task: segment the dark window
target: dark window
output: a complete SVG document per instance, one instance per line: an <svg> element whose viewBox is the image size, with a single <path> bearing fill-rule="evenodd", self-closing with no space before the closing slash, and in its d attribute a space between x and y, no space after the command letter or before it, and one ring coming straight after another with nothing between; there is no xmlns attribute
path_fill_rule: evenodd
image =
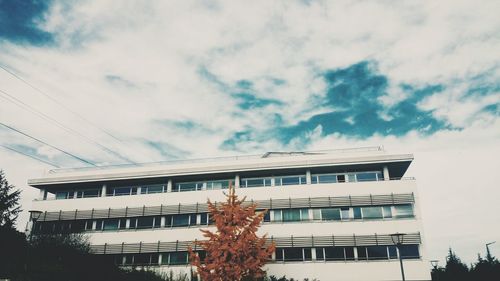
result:
<svg viewBox="0 0 500 281"><path fill-rule="evenodd" d="M187 264L188 262L188 253L186 252L172 252L171 254L170 252L170 257L169 264L172 265L176 265Z"/></svg>
<svg viewBox="0 0 500 281"><path fill-rule="evenodd" d="M159 254L157 253L152 253L154 254L150 254L151 260L150 259L150 264L158 264L159 262Z"/></svg>
<svg viewBox="0 0 500 281"><path fill-rule="evenodd" d="M363 246L359 246L358 245L357 250L358 259L362 260L366 260L367 258L367 252L366 254L367 249L365 248L368 248Z"/></svg>
<svg viewBox="0 0 500 281"><path fill-rule="evenodd" d="M156 185L154 186L148 186L142 187L141 192L142 193L151 194L158 193L162 193L163 191L163 186L161 185Z"/></svg>
<svg viewBox="0 0 500 281"><path fill-rule="evenodd" d="M126 256L125 254L125 262L123 262L127 265L133 264L134 258L135 257L131 254L127 254Z"/></svg>
<svg viewBox="0 0 500 281"><path fill-rule="evenodd" d="M406 258L404 259L418 258L420 257L419 253L419 249L418 245L401 245L400 248L400 253L401 257Z"/></svg>
<svg viewBox="0 0 500 281"><path fill-rule="evenodd" d="M207 213L202 213L200 216L200 224L203 225L207 225L208 221L208 218L209 214Z"/></svg>
<svg viewBox="0 0 500 281"><path fill-rule="evenodd" d="M159 228L161 225L161 216L155 216L154 219L154 226L155 228Z"/></svg>
<svg viewBox="0 0 500 281"><path fill-rule="evenodd" d="M196 225L197 223L197 214L190 214L190 220L189 225Z"/></svg>
<svg viewBox="0 0 500 281"><path fill-rule="evenodd" d="M265 222L270 222L270 211L268 210L265 214L263 220Z"/></svg>
<svg viewBox="0 0 500 281"><path fill-rule="evenodd" d="M326 247L325 250L325 254L326 260L344 260L345 258L344 252L344 248L342 247Z"/></svg>
<svg viewBox="0 0 500 281"><path fill-rule="evenodd" d="M397 250L396 246L388 246L389 253L389 257L392 259L396 259L398 258L397 255Z"/></svg>
<svg viewBox="0 0 500 281"><path fill-rule="evenodd" d="M275 253L276 251L276 260L281 261L283 261L283 248L276 248Z"/></svg>
<svg viewBox="0 0 500 281"><path fill-rule="evenodd" d="M311 248L305 248L303 249L304 255L304 261L311 261L312 259Z"/></svg>
<svg viewBox="0 0 500 281"><path fill-rule="evenodd" d="M137 220L139 219L135 218L131 218L130 221L130 227L128 228L135 229L137 225Z"/></svg>
<svg viewBox="0 0 500 281"><path fill-rule="evenodd" d="M97 189L93 190L86 190L83 192L83 196L84 198L91 197L99 197L99 195L100 191Z"/></svg>
<svg viewBox="0 0 500 281"><path fill-rule="evenodd" d="M100 219L96 221L96 230L102 230L103 226L103 221L104 220Z"/></svg>
<svg viewBox="0 0 500 281"><path fill-rule="evenodd" d="M300 177L298 176L296 177L290 177L276 178L275 180L275 184L278 185L296 185L300 184ZM280 181L281 179L281 183Z"/></svg>
<svg viewBox="0 0 500 281"><path fill-rule="evenodd" d="M181 214L183 215L174 215L173 217L173 221L172 226L175 227L188 226L189 224L189 219L190 215L186 214Z"/></svg>
<svg viewBox="0 0 500 281"><path fill-rule="evenodd" d="M303 259L303 253L302 248L284 248L284 257L285 261L302 261Z"/></svg>
<svg viewBox="0 0 500 281"><path fill-rule="evenodd" d="M173 216L172 215L168 215L166 216L165 217L165 227L171 227L172 225Z"/></svg>
<svg viewBox="0 0 500 281"><path fill-rule="evenodd" d="M150 259L151 255L149 254L135 254L134 257L134 264L142 265L143 264L148 264L150 263Z"/></svg>
<svg viewBox="0 0 500 281"><path fill-rule="evenodd" d="M73 221L71 225L71 231L75 233L77 233L85 231L85 225L86 221L84 220L75 220L77 221Z"/></svg>
<svg viewBox="0 0 500 281"><path fill-rule="evenodd" d="M108 231L113 230L117 230L119 226L119 219L107 219L103 221L105 222L104 223L103 230Z"/></svg>
<svg viewBox="0 0 500 281"><path fill-rule="evenodd" d="M141 217L137 218L137 228L152 228L153 226L154 217Z"/></svg>
<svg viewBox="0 0 500 281"><path fill-rule="evenodd" d="M349 260L354 260L354 247L344 247L346 259Z"/></svg>
<svg viewBox="0 0 500 281"><path fill-rule="evenodd" d="M322 216L322 220L340 220L340 209L334 208L329 208L327 209L321 209Z"/></svg>
<svg viewBox="0 0 500 281"><path fill-rule="evenodd" d="M123 218L119 220L119 229L126 229L126 223L127 219Z"/></svg>
<svg viewBox="0 0 500 281"><path fill-rule="evenodd" d="M324 251L323 253L324 248L316 248L316 259L319 260L324 260Z"/></svg>
<svg viewBox="0 0 500 281"><path fill-rule="evenodd" d="M387 246L368 246L367 249L368 255L368 259L387 259L388 257L387 250Z"/></svg>
<svg viewBox="0 0 500 281"><path fill-rule="evenodd" d="M345 175L337 175L337 181L341 183L347 181L345 179Z"/></svg>
<svg viewBox="0 0 500 281"><path fill-rule="evenodd" d="M337 175L318 175L317 177L317 181L320 183L336 183L337 181Z"/></svg>

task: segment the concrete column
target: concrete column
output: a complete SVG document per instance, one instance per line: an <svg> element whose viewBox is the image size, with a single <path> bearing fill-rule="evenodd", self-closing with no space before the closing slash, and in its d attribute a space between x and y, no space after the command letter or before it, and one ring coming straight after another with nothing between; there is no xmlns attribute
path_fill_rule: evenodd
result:
<svg viewBox="0 0 500 281"><path fill-rule="evenodd" d="M173 184L171 179L169 179L167 185L167 192L172 192L172 186Z"/></svg>
<svg viewBox="0 0 500 281"><path fill-rule="evenodd" d="M390 179L389 171L387 166L388 165L386 165L384 166L383 167L383 176L385 181L391 180Z"/></svg>
<svg viewBox="0 0 500 281"><path fill-rule="evenodd" d="M142 194L142 187L137 187L137 194Z"/></svg>
<svg viewBox="0 0 500 281"><path fill-rule="evenodd" d="M308 170L306 172L306 182L307 184L311 184L312 182L311 176L311 172L312 171Z"/></svg>
<svg viewBox="0 0 500 281"><path fill-rule="evenodd" d="M106 184L103 184L101 193L101 197L106 197L107 189L107 188Z"/></svg>
<svg viewBox="0 0 500 281"><path fill-rule="evenodd" d="M126 229L129 229L130 227L130 219L126 219Z"/></svg>
<svg viewBox="0 0 500 281"><path fill-rule="evenodd" d="M317 259L316 252L316 248L311 248L311 253L312 261L315 261Z"/></svg>
<svg viewBox="0 0 500 281"><path fill-rule="evenodd" d="M240 188L240 178L239 174L236 174L235 176L235 180L234 187L236 188Z"/></svg>
<svg viewBox="0 0 500 281"><path fill-rule="evenodd" d="M161 228L165 227L166 218L163 216L162 215L160 223L160 227L163 227Z"/></svg>
<svg viewBox="0 0 500 281"><path fill-rule="evenodd" d="M163 254L159 254L159 257L158 262L160 266L162 263Z"/></svg>

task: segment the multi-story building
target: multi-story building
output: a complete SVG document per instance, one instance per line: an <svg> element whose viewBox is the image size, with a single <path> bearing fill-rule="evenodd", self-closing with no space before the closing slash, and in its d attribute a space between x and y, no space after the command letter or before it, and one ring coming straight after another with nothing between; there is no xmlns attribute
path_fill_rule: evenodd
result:
<svg viewBox="0 0 500 281"><path fill-rule="evenodd" d="M107 255L122 266L147 266L162 271L189 272L187 248L195 240L203 239L200 228L213 228L207 212L207 201L220 202L225 199L223 192L233 182L238 195L258 204L259 209L269 209L259 232L268 234L269 240L275 243L276 250L266 268L270 275L323 280L401 280L401 275L398 255L404 258L405 280L430 280L423 244L421 220L415 179L404 176L413 159L412 154L388 154L379 147L317 152L266 153L262 155L168 162L142 165L52 170L40 178L29 180L30 185L40 190L40 197L34 201L32 209L37 219L33 227L34 233L84 232L88 234L94 254ZM404 233L404 240L398 252L391 239L392 233Z"/></svg>

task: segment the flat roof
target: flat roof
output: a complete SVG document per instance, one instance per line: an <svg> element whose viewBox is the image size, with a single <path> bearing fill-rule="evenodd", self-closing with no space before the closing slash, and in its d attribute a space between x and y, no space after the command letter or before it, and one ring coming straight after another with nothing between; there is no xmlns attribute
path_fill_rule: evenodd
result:
<svg viewBox="0 0 500 281"><path fill-rule="evenodd" d="M264 170L281 170L286 169L337 166L365 165L387 163L391 173L391 177L402 177L413 159L413 154L388 154L380 147L358 148L335 150L285 152L268 152L263 154L186 160L180 160L150 163L77 168L57 169L48 171L43 177L28 180L28 184L34 187L74 183L103 182L135 179L158 178L195 175L229 173L246 172Z"/></svg>

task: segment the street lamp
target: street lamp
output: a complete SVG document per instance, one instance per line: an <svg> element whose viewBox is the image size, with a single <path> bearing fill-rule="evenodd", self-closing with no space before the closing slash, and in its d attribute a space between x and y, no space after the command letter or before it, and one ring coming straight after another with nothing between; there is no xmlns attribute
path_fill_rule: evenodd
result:
<svg viewBox="0 0 500 281"><path fill-rule="evenodd" d="M496 243L496 241L494 241L486 244L487 254L487 258L490 263L492 259L491 254L489 249L489 245Z"/></svg>
<svg viewBox="0 0 500 281"><path fill-rule="evenodd" d="M402 280L405 281L405 277L403 265L402 257L401 253L400 248L403 243L404 237L407 234L403 233L393 233L395 234L390 234L392 241L394 244L396 246L399 258L401 271L402 276Z"/></svg>
<svg viewBox="0 0 500 281"><path fill-rule="evenodd" d="M430 262L433 267L434 271L433 271L435 278L436 276L436 281L440 280L439 279L438 266L439 260L431 260Z"/></svg>

